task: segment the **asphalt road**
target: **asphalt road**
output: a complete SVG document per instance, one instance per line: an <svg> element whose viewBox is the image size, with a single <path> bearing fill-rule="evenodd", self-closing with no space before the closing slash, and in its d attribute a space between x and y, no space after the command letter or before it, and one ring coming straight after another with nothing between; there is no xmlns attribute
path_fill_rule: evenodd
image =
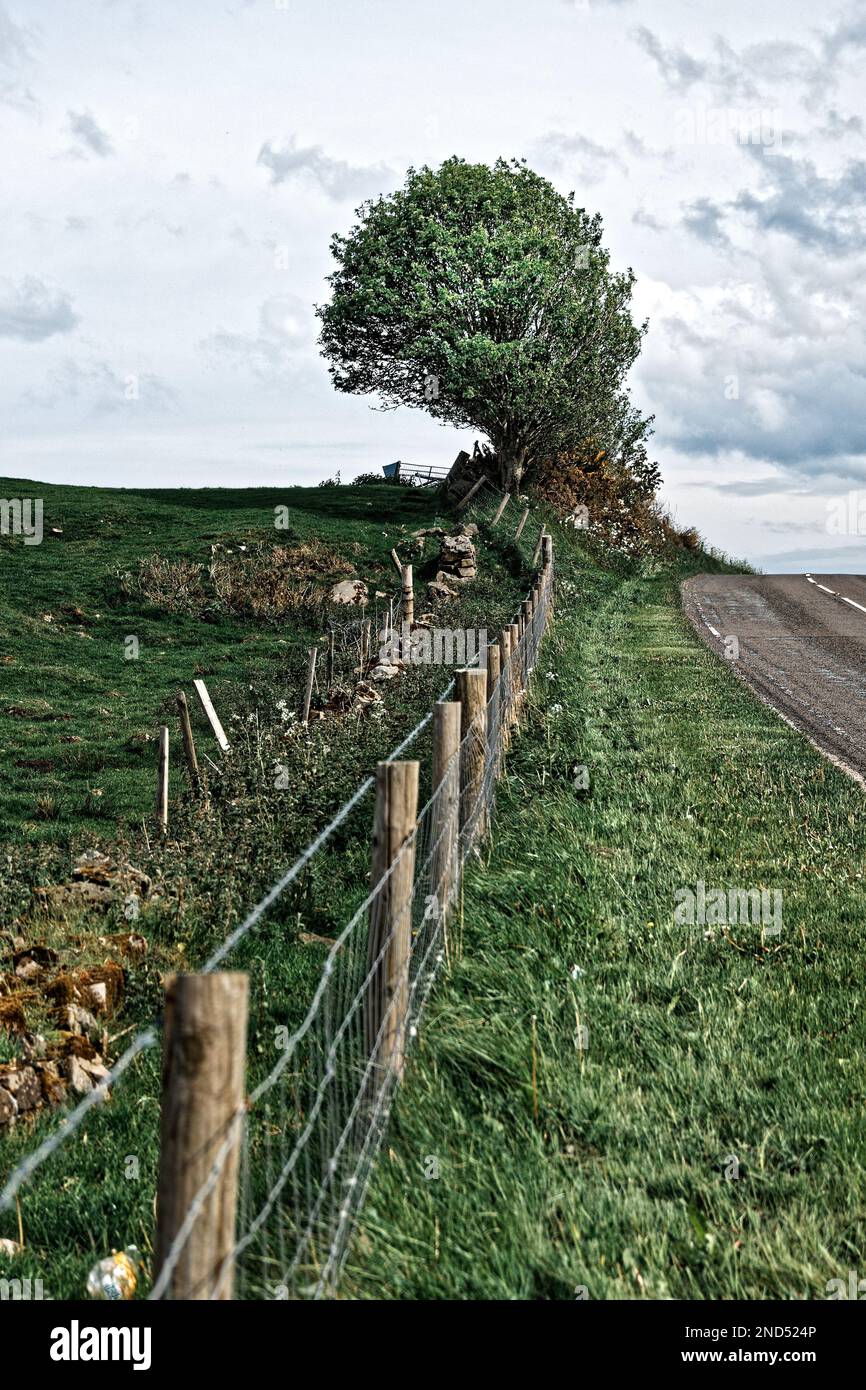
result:
<svg viewBox="0 0 866 1390"><path fill-rule="evenodd" d="M822 751L859 777L866 780L866 576L802 574L765 576L709 575L693 577L682 585L684 609L701 636L761 698L807 735Z"/></svg>

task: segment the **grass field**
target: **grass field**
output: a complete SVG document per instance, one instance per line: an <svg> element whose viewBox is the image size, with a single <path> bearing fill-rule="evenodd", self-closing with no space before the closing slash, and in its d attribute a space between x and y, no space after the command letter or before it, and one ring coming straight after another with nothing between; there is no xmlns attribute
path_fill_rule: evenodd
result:
<svg viewBox="0 0 866 1390"><path fill-rule="evenodd" d="M393 593L398 582L390 549L409 555L411 532L440 520L434 493L390 486L234 491L139 492L67 488L3 479L0 495L44 497L44 543L25 547L20 537L0 537L0 984L15 990L14 945L44 945L58 953L57 972L102 964L106 937L133 929L148 941L147 959L127 965L123 1004L110 1023L112 1061L137 1027L159 1016L166 973L201 964L385 754L426 714L452 673L436 666L412 666L385 690L378 718L328 718L304 731L282 717L279 702L299 708L307 650L335 614L309 595L350 574L367 580L371 593ZM112 1097L24 1188L21 1215L27 1251L0 1275L43 1278L47 1297L81 1297L90 1264L113 1247L135 1242L147 1256L151 1250L158 1121L158 1057L142 1055ZM275 1025L297 1024L309 1003L328 948L323 938L343 924L367 889L372 803L364 802L226 964L251 976L250 1079L273 1043ZM479 546L479 577L436 613L443 625L497 628L512 617L525 588L533 542L528 529L518 551L504 534ZM118 900L105 909L70 906L47 915L35 902L33 890L67 882L74 856L93 847L133 863L152 878L156 891L131 924ZM174 703L175 690L203 675L233 742L230 756L220 756L199 711L193 713L200 751L210 751L222 770L211 774L209 815L186 789ZM300 558L281 612L257 605L262 586L249 584L231 608L206 578L213 545L237 557L276 544ZM45 1110L0 1133L0 1181L59 1121ZM155 832L156 731L162 722L171 726L173 764L169 834ZM24 1000L29 1030L62 1047L53 1010L37 992ZM139 563L157 554L174 568L155 596L135 587ZM415 561L419 612L436 553L431 542ZM21 1056L20 1035L0 1029L0 1064ZM0 1236L18 1237L17 1213L0 1215ZM289 530L274 531L274 508L288 507ZM138 637L139 658L126 659L126 638ZM288 785L275 785L275 766L288 769ZM416 750L428 767L430 749L423 739ZM350 650L339 673L352 681Z"/></svg>
<svg viewBox="0 0 866 1390"><path fill-rule="evenodd" d="M695 637L681 614L677 572L640 581L579 566L563 580L561 548L558 618L529 726L514 750L499 794L495 841L487 862L466 882L464 958L434 1000L366 1207L344 1285L345 1296L403 1299L823 1299L828 1281L864 1269L866 979L863 938L865 827L863 792L754 699ZM674 922L675 891L700 879L713 886L780 888L784 926L775 938L749 924L713 929ZM573 765L589 766L589 790L574 789Z"/></svg>
<svg viewBox="0 0 866 1390"><path fill-rule="evenodd" d="M827 1281L864 1266L864 977L860 939L866 840L861 791L741 687L694 636L680 612L679 581L691 567L714 567L707 555L640 573L593 562L577 542L558 541L557 617L500 790L492 845L465 879L462 956L433 996L348 1260L344 1298L824 1298ZM44 543L33 573L4 564L3 674L18 682L1 709L40 697L75 722L4 716L4 813L15 834L3 850L6 924L22 931L29 889L85 842L144 852L136 822L150 811L154 760L124 746L130 734L159 722L175 684L200 662L221 706L251 709L245 685L276 699L313 629L288 634L269 622L111 609L111 575L156 545L200 559L215 537L252 536L259 508L289 504L298 535L361 548L352 558L360 573L385 576L394 539L430 519L428 497L385 491L394 516L367 519L370 491L351 489L256 495L87 494L63 489L63 545L83 547L74 564ZM328 732L334 759L322 764L319 731L298 755L299 787L275 799L262 777L230 770L205 823L179 792L172 810L172 836L142 863L163 886L163 898L141 916L152 949L146 967L131 974L119 1031L158 1010L163 971L197 958L224 933L289 852L407 727L432 690L406 682L381 728ZM47 1297L80 1296L89 1264L117 1244L151 1250L159 1080L153 1052L24 1190L21 1212L27 1247L13 1274L44 1278ZM300 929L330 932L363 892L369 852L366 809L249 939L231 963L252 973L252 1069L275 1023L296 1020L320 972L324 947L300 945ZM90 815L85 785L58 763L54 794L65 810L45 823L28 814L42 782L23 791L8 750L44 747L59 761L61 727L78 730L107 760L98 773L114 799L117 822ZM709 929L674 921L677 889L709 886L781 889L784 924L776 937L751 924ZM493 547L471 601L485 617L520 593L521 558ZM57 1123L52 1116L17 1128L0 1155L0 1176ZM47 639L37 620L63 603L93 615L94 644L53 622ZM111 661L130 629L165 654L149 668ZM118 505L112 547L88 542L84 518L109 514L110 497ZM108 688L125 689L114 719L98 715ZM4 1214L0 1235L17 1236L17 1214ZM238 742L254 763L258 743L238 730ZM575 766L588 767L588 789L575 784ZM71 941L82 922L60 924ZM83 676L67 688L62 670Z"/></svg>

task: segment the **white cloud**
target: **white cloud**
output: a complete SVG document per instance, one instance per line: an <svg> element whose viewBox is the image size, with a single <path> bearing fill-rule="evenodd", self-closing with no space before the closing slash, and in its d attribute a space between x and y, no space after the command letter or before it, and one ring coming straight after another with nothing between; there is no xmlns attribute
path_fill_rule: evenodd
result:
<svg viewBox="0 0 866 1390"><path fill-rule="evenodd" d="M68 333L74 329L78 322L69 294L63 290L52 288L36 276L28 276L17 283L7 280L0 282L0 337L12 338L27 342L40 342L56 334Z"/></svg>

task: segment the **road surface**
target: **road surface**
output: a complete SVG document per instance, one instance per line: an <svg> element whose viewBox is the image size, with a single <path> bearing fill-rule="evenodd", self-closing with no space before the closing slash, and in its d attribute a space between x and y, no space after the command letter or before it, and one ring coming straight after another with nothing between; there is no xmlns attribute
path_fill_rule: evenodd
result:
<svg viewBox="0 0 866 1390"><path fill-rule="evenodd" d="M707 645L729 661L735 672L764 700L810 738L819 749L860 779L866 780L866 576L805 574L762 576L740 575L700 575L683 582L684 609Z"/></svg>

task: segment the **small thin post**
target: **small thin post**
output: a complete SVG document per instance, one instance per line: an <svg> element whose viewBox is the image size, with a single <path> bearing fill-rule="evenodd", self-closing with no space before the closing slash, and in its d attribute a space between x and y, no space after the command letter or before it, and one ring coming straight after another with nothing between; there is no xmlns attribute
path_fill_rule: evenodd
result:
<svg viewBox="0 0 866 1390"><path fill-rule="evenodd" d="M185 693L179 689L176 698L184 750L192 789L197 792L201 787L201 777L190 718L188 704Z"/></svg>
<svg viewBox="0 0 866 1390"><path fill-rule="evenodd" d="M529 516L530 508L527 506L524 511L516 529L514 537L514 543L516 544L519 540L523 531Z"/></svg>
<svg viewBox="0 0 866 1390"><path fill-rule="evenodd" d="M534 551L531 564L533 569L538 565L540 555L542 550L545 533L544 529L542 528Z"/></svg>
<svg viewBox="0 0 866 1390"><path fill-rule="evenodd" d="M308 725L318 652L318 648L314 646L308 652L308 666L302 717L303 725Z"/></svg>
<svg viewBox="0 0 866 1390"><path fill-rule="evenodd" d="M510 493L505 493L491 521L491 529L496 526L501 518L510 499Z"/></svg>
<svg viewBox="0 0 866 1390"><path fill-rule="evenodd" d="M159 735L156 813L158 823L164 830L167 826L168 822L169 757L169 731L167 726L161 726Z"/></svg>

